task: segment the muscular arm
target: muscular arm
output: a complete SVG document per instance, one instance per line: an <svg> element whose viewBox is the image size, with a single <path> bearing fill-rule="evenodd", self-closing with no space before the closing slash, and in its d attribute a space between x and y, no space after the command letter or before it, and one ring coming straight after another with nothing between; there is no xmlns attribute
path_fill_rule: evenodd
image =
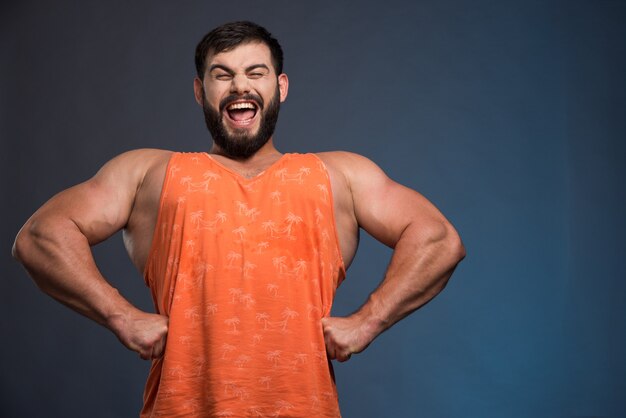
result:
<svg viewBox="0 0 626 418"><path fill-rule="evenodd" d="M155 156L154 151L142 150L123 154L107 163L92 179L59 193L42 206L26 223L18 234L13 247L13 254L25 267L40 289L62 303L113 331L123 344L140 354L141 358L159 357L164 346L167 329L167 318L140 311L119 294L104 278L96 266L90 247L107 238L124 227L129 219L137 193L151 159Z"/></svg>
<svg viewBox="0 0 626 418"><path fill-rule="evenodd" d="M378 335L409 314L425 304L443 290L455 267L465 254L463 246L454 228L430 202L418 193L390 180L375 164L365 158L352 154L343 153L342 167L352 196L354 215L359 226L378 240L395 249L383 281L358 311L346 318L324 318L323 323L329 357L343 361L366 348Z"/></svg>

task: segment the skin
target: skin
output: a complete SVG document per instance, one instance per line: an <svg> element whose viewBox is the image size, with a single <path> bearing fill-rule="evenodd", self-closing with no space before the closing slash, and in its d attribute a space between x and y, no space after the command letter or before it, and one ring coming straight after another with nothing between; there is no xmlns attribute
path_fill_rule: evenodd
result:
<svg viewBox="0 0 626 418"><path fill-rule="evenodd" d="M125 247L138 270L143 273L156 221L158 203L170 151L143 149L121 154L104 165L90 180L59 193L42 206L26 223L17 236L12 253L26 268L40 289L59 301L111 330L126 347L137 352L144 359L158 358L163 354L168 332L168 317L139 310L125 299L109 284L96 267L90 247L123 229ZM365 349L378 335L437 295L445 286L455 267L465 254L460 238L452 226L430 202L418 193L389 179L381 169L364 157L349 152L327 152L318 154L327 167L330 175L340 247L346 266L350 265L357 249L359 227L394 250L390 264L382 281L356 313L346 317L322 318L322 326L329 358L344 361ZM267 104L278 88L281 103L287 98L289 82L285 74L276 75L269 50L263 43L246 43L229 51L207 57L207 71L202 79L196 78L193 83L195 99L201 106L203 94L210 105L217 109L221 100L230 95L251 93L261 96ZM209 152L223 164L247 177L258 175L282 156L271 139L248 160L231 159L215 143ZM253 119L243 124L225 118L227 130L240 129L258 130L260 118L258 113Z"/></svg>

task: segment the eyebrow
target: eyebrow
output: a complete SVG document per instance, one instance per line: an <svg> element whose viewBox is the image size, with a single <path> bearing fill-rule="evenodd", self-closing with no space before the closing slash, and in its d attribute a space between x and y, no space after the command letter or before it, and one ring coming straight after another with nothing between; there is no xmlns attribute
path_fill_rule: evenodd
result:
<svg viewBox="0 0 626 418"><path fill-rule="evenodd" d="M209 68L208 72L210 73L214 70L219 69L224 71L231 75L234 75L235 73L232 69L226 66L219 64L212 64ZM261 68L269 71L269 67L267 65L263 64L253 64L253 65L246 67L245 72L249 72L255 69Z"/></svg>

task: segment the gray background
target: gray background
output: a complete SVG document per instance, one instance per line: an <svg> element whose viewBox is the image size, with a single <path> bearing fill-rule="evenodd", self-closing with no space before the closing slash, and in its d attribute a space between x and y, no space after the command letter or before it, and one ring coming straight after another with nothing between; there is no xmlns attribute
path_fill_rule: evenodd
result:
<svg viewBox="0 0 626 418"><path fill-rule="evenodd" d="M0 169L2 192L0 311L0 417L136 417L148 365L120 345L113 335L41 294L9 255L13 238L27 217L55 192L88 178L107 160L126 150L144 147L205 151L211 142L192 94L193 54L196 42L212 27L230 20L251 19L270 28L286 51L285 69L291 80L289 99L283 106L275 141L283 152L346 149L374 159L391 177L425 194L451 219L464 239L469 255L439 298L380 337L365 352L335 367L344 417L503 417L626 416L625 278L626 148L625 97L626 7L624 1L422 1L302 2L74 1L4 1L1 5ZM359 306L383 275L390 251L365 236L353 267L337 295L335 314L346 314ZM151 309L148 293L117 237L94 248L100 268L115 286L141 308Z"/></svg>

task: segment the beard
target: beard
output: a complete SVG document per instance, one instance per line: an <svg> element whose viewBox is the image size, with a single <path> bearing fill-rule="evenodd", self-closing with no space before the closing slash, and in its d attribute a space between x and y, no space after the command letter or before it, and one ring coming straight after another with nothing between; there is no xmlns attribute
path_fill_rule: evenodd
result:
<svg viewBox="0 0 626 418"><path fill-rule="evenodd" d="M214 141L227 156L234 159L245 160L253 155L266 144L273 135L277 121L280 107L279 92L278 86L275 93L265 109L264 101L260 96L249 94L243 96L231 95L220 102L219 109L216 110L209 105L204 94L202 98L202 106L206 125ZM247 129L235 129L230 134L227 130L223 120L223 109L231 102L238 99L251 100L255 101L258 106L257 112L260 112L261 121L258 130L255 134L249 133Z"/></svg>

